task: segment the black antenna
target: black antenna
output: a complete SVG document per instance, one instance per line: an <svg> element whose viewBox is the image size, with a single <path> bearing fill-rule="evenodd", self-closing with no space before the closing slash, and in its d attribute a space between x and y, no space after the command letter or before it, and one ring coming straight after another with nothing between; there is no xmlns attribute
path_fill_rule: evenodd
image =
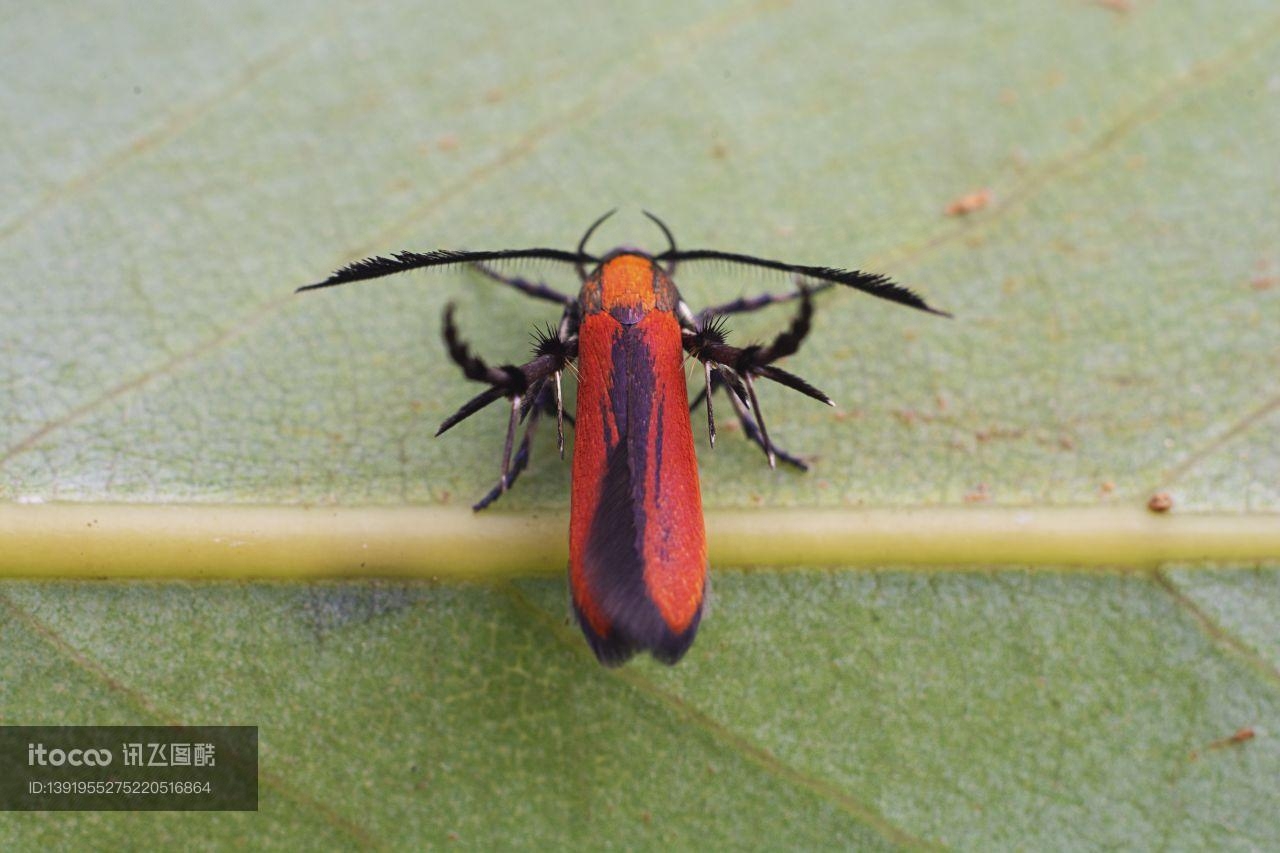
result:
<svg viewBox="0 0 1280 853"><path fill-rule="evenodd" d="M692 261L715 260L754 266L802 275L808 278L845 285L874 296L944 317L952 317L949 313L929 306L922 297L907 288L897 284L884 275L856 270L842 270L833 268L798 265L746 255L710 250L673 250L654 257L655 261Z"/></svg>
<svg viewBox="0 0 1280 853"><path fill-rule="evenodd" d="M669 244L669 248L665 254L670 254L677 253L677 248L675 240L669 228L658 217L647 211L642 211L646 217L647 217L659 227L665 236ZM665 269L668 276L673 278L677 266L676 261L672 261Z"/></svg>
<svg viewBox="0 0 1280 853"><path fill-rule="evenodd" d="M606 220L616 212L616 208L607 212L590 225L578 244L577 253L579 259L576 264L577 270L581 279L585 281L587 277L583 262L587 260L597 260L585 254L585 247L588 241L596 229Z"/></svg>
<svg viewBox="0 0 1280 853"><path fill-rule="evenodd" d="M338 285L350 282L376 278L420 268L512 259L537 259L552 260L576 264L580 269L583 262L597 260L591 256L549 248L488 251L452 251L446 250L421 253L407 251L396 253L390 257L376 256L354 262L337 270L326 280L298 288L295 293Z"/></svg>

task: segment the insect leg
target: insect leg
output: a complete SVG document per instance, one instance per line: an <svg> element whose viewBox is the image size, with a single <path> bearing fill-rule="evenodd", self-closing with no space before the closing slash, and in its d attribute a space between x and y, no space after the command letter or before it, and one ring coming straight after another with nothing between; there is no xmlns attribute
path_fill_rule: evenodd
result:
<svg viewBox="0 0 1280 853"><path fill-rule="evenodd" d="M544 388L537 395L538 401L529 410L525 430L519 446L516 450L514 457L510 459L509 467L505 467L505 473L485 496L472 506L473 510L478 512L486 508L500 497L504 492L512 487L529 462L530 447L537 423L544 410L542 403L546 396L546 392Z"/></svg>
<svg viewBox="0 0 1280 853"><path fill-rule="evenodd" d="M811 286L805 285L800 277L796 277L796 288L784 294L765 293L752 297L743 297L724 303L703 309L697 316L697 322L700 328L715 317L731 314L752 312L767 307L799 299L806 291L811 295L834 286L833 282L821 282Z"/></svg>
<svg viewBox="0 0 1280 853"><path fill-rule="evenodd" d="M460 336L454 320L454 306L450 303L444 312L442 332L450 358L461 367L467 378L490 385L487 390L474 397L443 422L435 435L439 435L499 399L506 398L511 401L511 412L503 451L501 473L497 489L499 494L506 490L527 462L529 437L535 422L547 405L547 380L557 376L577 354L577 338L564 339L557 333L539 337L534 359L522 365L505 365L494 368L473 352ZM529 422L519 448L514 447L515 433L521 420L527 417ZM497 496L490 494L480 501L476 508L487 506ZM562 407L556 394L557 411Z"/></svg>
<svg viewBox="0 0 1280 853"><path fill-rule="evenodd" d="M514 438L520 421L523 400L520 394L515 394L511 398L511 410L502 459L501 474L499 483L501 491L505 492L509 485L509 475Z"/></svg>
<svg viewBox="0 0 1280 853"><path fill-rule="evenodd" d="M709 444L714 450L716 434L712 400L712 363L708 361L703 363L704 369L705 386L703 392L706 399L706 408L709 438Z"/></svg>
<svg viewBox="0 0 1280 853"><path fill-rule="evenodd" d="M511 489L520 475L526 468L530 457L530 448L537 423L542 415L550 415L553 410L559 412L570 426L575 425L575 419L570 415L559 410L550 387L545 386L536 396L536 400L528 411L526 426L522 441L512 457L507 478L507 490ZM480 511L486 508L499 498L503 492L501 478L486 495L473 505L473 510Z"/></svg>
<svg viewBox="0 0 1280 853"><path fill-rule="evenodd" d="M726 333L723 323L709 320L696 330L686 330L684 341L686 350L706 365L715 368L715 379L728 387L730 400L747 436L761 446L769 460L770 467L775 467L777 457L804 470L808 466L796 456L780 452L771 442L765 426L754 384L755 378L761 377L770 379L826 403L832 404L825 394L801 378L770 363L796 352L811 328L812 304L809 290L802 285L800 291L801 306L790 326L780 334L767 346L734 347L725 343ZM695 404L705 398L709 403L714 384L709 381L708 387L695 398Z"/></svg>
<svg viewBox="0 0 1280 853"><path fill-rule="evenodd" d="M793 454L771 442L767 442L753 418L749 409L735 394L729 392L728 396L740 423L745 437L757 445L768 454L770 446L777 459L802 471L807 471L809 467L808 463L801 457Z"/></svg>
<svg viewBox="0 0 1280 853"><path fill-rule="evenodd" d="M517 276L509 276L501 273L482 263L475 263L473 267L486 276L500 283L508 285L533 298L544 300L567 306L576 303L575 299L552 288L540 282L533 282Z"/></svg>
<svg viewBox="0 0 1280 853"><path fill-rule="evenodd" d="M721 379L724 369L717 366L710 382L710 391L713 395L717 389L724 388L746 438L767 451L764 439L747 403ZM778 460L804 471L810 468L804 459L773 444L773 451ZM702 389L690 403L690 412L702 405L708 394L708 390Z"/></svg>

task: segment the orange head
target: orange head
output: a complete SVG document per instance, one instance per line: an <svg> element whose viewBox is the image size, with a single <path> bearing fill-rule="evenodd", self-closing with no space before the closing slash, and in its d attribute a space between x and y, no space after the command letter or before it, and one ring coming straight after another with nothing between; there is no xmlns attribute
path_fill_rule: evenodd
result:
<svg viewBox="0 0 1280 853"><path fill-rule="evenodd" d="M584 315L607 311L622 325L634 325L648 313L655 310L670 312L675 310L679 296L674 284L660 266L647 255L629 250L620 250L605 257L600 264L584 282L580 297Z"/></svg>

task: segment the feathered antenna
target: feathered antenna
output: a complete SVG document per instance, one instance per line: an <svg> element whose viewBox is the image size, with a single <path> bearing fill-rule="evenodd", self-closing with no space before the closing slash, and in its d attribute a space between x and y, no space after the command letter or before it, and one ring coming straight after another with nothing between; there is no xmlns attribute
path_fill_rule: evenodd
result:
<svg viewBox="0 0 1280 853"><path fill-rule="evenodd" d="M654 261L686 262L690 261L719 260L798 274L808 279L844 285L874 296L941 316L950 317L949 313L929 306L924 299L909 289L895 283L885 275L857 270L842 270L834 268L798 265L746 255L712 250L678 250L674 248L654 257Z"/></svg>
<svg viewBox="0 0 1280 853"><path fill-rule="evenodd" d="M298 288L296 292L308 291L363 280L372 279L416 269L459 264L472 264L513 259L538 259L559 261L581 265L586 262L596 262L596 258L581 253L547 248L489 251L452 251L446 250L421 253L407 251L396 253L390 257L376 256L353 262L339 269L323 281Z"/></svg>

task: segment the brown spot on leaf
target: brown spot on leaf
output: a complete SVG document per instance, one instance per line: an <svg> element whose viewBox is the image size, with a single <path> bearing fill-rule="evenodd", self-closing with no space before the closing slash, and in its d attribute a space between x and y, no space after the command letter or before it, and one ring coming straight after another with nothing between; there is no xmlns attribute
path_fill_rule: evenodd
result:
<svg viewBox="0 0 1280 853"><path fill-rule="evenodd" d="M1245 726L1238 729L1230 736L1216 740L1208 744L1207 749L1213 750L1217 750L1239 745L1247 742L1253 739L1257 736L1255 729L1249 726Z"/></svg>
<svg viewBox="0 0 1280 853"><path fill-rule="evenodd" d="M1027 429L1020 427L1001 427L997 426L984 429L976 430L974 433L975 440L979 443L985 443L995 440L1012 440L1021 438L1026 435Z"/></svg>
<svg viewBox="0 0 1280 853"><path fill-rule="evenodd" d="M957 216L967 215L987 207L993 199L993 192L988 188L981 188L968 193L950 202L945 209L946 215Z"/></svg>

